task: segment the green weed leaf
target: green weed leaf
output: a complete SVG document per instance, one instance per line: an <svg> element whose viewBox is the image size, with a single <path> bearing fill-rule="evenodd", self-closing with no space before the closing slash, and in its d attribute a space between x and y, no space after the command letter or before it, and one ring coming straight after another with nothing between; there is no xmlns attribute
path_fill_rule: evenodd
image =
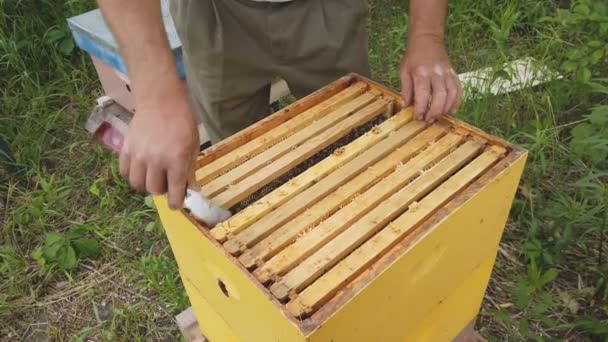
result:
<svg viewBox="0 0 608 342"><path fill-rule="evenodd" d="M58 198L62 199L66 199L64 198L68 197L72 190L70 188L66 188L58 193Z"/></svg>
<svg viewBox="0 0 608 342"><path fill-rule="evenodd" d="M602 125L608 123L608 105L604 105L602 106L598 106L594 107L589 117L591 123L597 125Z"/></svg>
<svg viewBox="0 0 608 342"><path fill-rule="evenodd" d="M588 68L584 67L578 70L576 76L578 81L585 83L591 80L591 72Z"/></svg>
<svg viewBox="0 0 608 342"><path fill-rule="evenodd" d="M599 320L598 318L586 316L587 317L582 317L576 322L576 326L593 334L605 337L608 336L608 324Z"/></svg>
<svg viewBox="0 0 608 342"><path fill-rule="evenodd" d="M85 257L93 257L99 255L99 246L96 240L89 238L79 238L71 242L73 246L77 252L78 256Z"/></svg>
<svg viewBox="0 0 608 342"><path fill-rule="evenodd" d="M78 261L75 250L72 246L68 245L64 245L58 250L56 260L58 267L63 270L70 270L74 269L77 265Z"/></svg>
<svg viewBox="0 0 608 342"><path fill-rule="evenodd" d="M54 28L50 30L47 35L47 41L51 43L52 43L56 42L65 37L65 32L57 28Z"/></svg>
<svg viewBox="0 0 608 342"><path fill-rule="evenodd" d="M82 237L85 235L86 231L85 227L81 226L76 226L69 229L66 235L71 240L77 239Z"/></svg>
<svg viewBox="0 0 608 342"><path fill-rule="evenodd" d="M552 268L541 275L539 287L541 287L555 280L560 271L556 270L558 269Z"/></svg>
<svg viewBox="0 0 608 342"><path fill-rule="evenodd" d="M529 303L531 299L530 296L532 292L533 292L528 284L522 281L514 290L513 288L512 293L515 300L514 303L515 306L520 309L524 309Z"/></svg>
<svg viewBox="0 0 608 342"><path fill-rule="evenodd" d="M46 260L44 256L43 250L41 247L38 247L32 252L31 256L36 262L40 267L42 267L46 264Z"/></svg>
<svg viewBox="0 0 608 342"><path fill-rule="evenodd" d="M542 260L547 264L553 264L554 262L553 255L550 253L544 250L541 252Z"/></svg>
<svg viewBox="0 0 608 342"><path fill-rule="evenodd" d="M40 175L39 177L39 183L41 187L44 192L49 192L52 186L53 178L53 177L48 181L47 181L43 178Z"/></svg>
<svg viewBox="0 0 608 342"><path fill-rule="evenodd" d="M147 196L144 198L144 202L147 207L154 209L155 207L152 196Z"/></svg>
<svg viewBox="0 0 608 342"><path fill-rule="evenodd" d="M507 324L512 325L513 323L513 319L506 310L498 308L493 308L493 307L488 310L492 315L493 315L503 322Z"/></svg>
<svg viewBox="0 0 608 342"><path fill-rule="evenodd" d="M74 43L72 39L68 38L65 38L59 45L59 49L63 54L67 55L71 54L74 48Z"/></svg>
<svg viewBox="0 0 608 342"><path fill-rule="evenodd" d="M531 336L528 318L524 316L521 319L519 322L519 332L523 337L530 338Z"/></svg>
<svg viewBox="0 0 608 342"><path fill-rule="evenodd" d="M531 241L526 241L523 245L523 249L525 253L525 255L532 259L540 258L543 254L543 247L541 243L536 239L532 239Z"/></svg>
<svg viewBox="0 0 608 342"><path fill-rule="evenodd" d="M590 55L590 59L592 64L596 64L597 63L601 60L604 55L604 49L597 49Z"/></svg>
<svg viewBox="0 0 608 342"><path fill-rule="evenodd" d="M55 232L51 232L46 235L45 243L44 247L42 251L44 256L48 260L52 260L56 258L58 252L62 247L66 245L66 241L63 235Z"/></svg>
<svg viewBox="0 0 608 342"><path fill-rule="evenodd" d="M589 16L590 12L590 8L585 4L580 4L575 7L574 8L574 12L583 16Z"/></svg>
<svg viewBox="0 0 608 342"><path fill-rule="evenodd" d="M532 284L537 284L540 282L541 274L536 262L533 258L528 266L528 277L529 279Z"/></svg>
<svg viewBox="0 0 608 342"><path fill-rule="evenodd" d="M588 137L594 134L595 131L592 125L588 123L582 123L577 125L572 129L571 134L575 139L583 139Z"/></svg>
<svg viewBox="0 0 608 342"><path fill-rule="evenodd" d="M571 60L567 61L562 64L562 68L567 72L574 72L578 67L578 63L575 62Z"/></svg>
<svg viewBox="0 0 608 342"><path fill-rule="evenodd" d="M594 148L589 151L589 157L590 155L592 161L596 163L600 163L608 158L608 151L602 150L598 148Z"/></svg>
<svg viewBox="0 0 608 342"><path fill-rule="evenodd" d="M65 233L52 232L47 234L44 247L32 252L32 256L40 266L51 264L57 265L60 270L73 270L78 264L79 257L93 257L99 255L99 249L98 242L91 238L86 237L86 228L82 226L76 226L71 228Z"/></svg>
<svg viewBox="0 0 608 342"><path fill-rule="evenodd" d="M33 206L31 207L30 207L29 211L32 219L37 219L41 217L42 213L41 209L39 207Z"/></svg>
<svg viewBox="0 0 608 342"><path fill-rule="evenodd" d="M588 82L588 84L594 92L606 94L608 94L608 86L598 82Z"/></svg>
<svg viewBox="0 0 608 342"><path fill-rule="evenodd" d="M590 42L589 41L588 46L593 47L598 47L602 46L602 43L598 40L594 40Z"/></svg>
<svg viewBox="0 0 608 342"><path fill-rule="evenodd" d="M92 184L89 189L89 192L98 197L100 196L100 191L98 186L99 180L100 179L96 179Z"/></svg>
<svg viewBox="0 0 608 342"><path fill-rule="evenodd" d="M152 232L154 230L155 226L155 222L149 222L145 227L145 229L144 227L145 232Z"/></svg>

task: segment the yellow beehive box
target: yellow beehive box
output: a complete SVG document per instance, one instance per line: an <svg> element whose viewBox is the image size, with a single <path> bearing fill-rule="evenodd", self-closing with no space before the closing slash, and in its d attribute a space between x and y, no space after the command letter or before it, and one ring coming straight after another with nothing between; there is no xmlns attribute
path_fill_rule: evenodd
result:
<svg viewBox="0 0 608 342"><path fill-rule="evenodd" d="M198 223L184 211L169 211L165 197L154 198L197 318L210 341L450 341L477 315L492 269L499 242L526 159L527 152L450 117L431 124L415 120L411 108L400 108L398 94L357 75L348 75L203 152L198 159L196 177L203 192L217 205L232 209L233 217L211 229Z"/></svg>

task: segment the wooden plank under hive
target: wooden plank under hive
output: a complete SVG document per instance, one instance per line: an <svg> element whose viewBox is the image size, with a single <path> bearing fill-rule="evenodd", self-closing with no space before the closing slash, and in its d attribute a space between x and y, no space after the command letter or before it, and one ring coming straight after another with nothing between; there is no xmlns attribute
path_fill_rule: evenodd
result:
<svg viewBox="0 0 608 342"><path fill-rule="evenodd" d="M197 161L197 179L205 194L216 203L232 210L234 216L209 230L183 212L169 210L163 197L154 198L194 309L210 341L234 340L249 341L450 341L476 316L492 269L498 245L527 155L525 151L448 116L431 125L414 119L411 108L401 108L396 93L359 76L350 74L207 150ZM212 323L218 326L205 327L205 317Z"/></svg>

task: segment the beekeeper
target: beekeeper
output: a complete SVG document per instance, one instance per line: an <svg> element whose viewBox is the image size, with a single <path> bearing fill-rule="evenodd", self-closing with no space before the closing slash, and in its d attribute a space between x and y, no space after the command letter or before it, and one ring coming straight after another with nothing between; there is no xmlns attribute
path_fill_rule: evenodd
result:
<svg viewBox="0 0 608 342"><path fill-rule="evenodd" d="M172 0L170 8L182 46L188 89L180 82L174 57L170 49L162 20L159 0L98 0L104 16L118 42L122 55L126 61L135 96L137 114L132 121L125 145L120 155L120 170L133 187L157 194L168 193L171 208L181 208L186 184L190 178L199 143L197 121L202 120L213 143L226 137L262 118L269 113L268 103L271 80L279 76L286 81L293 95L299 98L350 72L369 76L366 33L367 0ZM413 104L418 118L431 121L458 108L462 93L461 85L449 61L444 44L444 25L448 0L409 0L409 37L400 68L403 101L406 105Z"/></svg>

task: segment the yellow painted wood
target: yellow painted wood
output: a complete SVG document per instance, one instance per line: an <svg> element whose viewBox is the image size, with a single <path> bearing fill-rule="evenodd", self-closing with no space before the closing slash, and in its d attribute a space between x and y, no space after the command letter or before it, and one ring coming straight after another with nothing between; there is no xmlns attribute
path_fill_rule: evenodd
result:
<svg viewBox="0 0 608 342"><path fill-rule="evenodd" d="M277 144L280 140L291 134L294 134L307 125L352 100L363 93L367 89L367 85L362 82L358 82L328 99L296 116L292 119L274 128L262 135L238 147L229 153L217 159L201 168L196 171L196 179L199 185L204 185L219 175L225 170L229 169L251 158L270 146Z"/></svg>
<svg viewBox="0 0 608 342"><path fill-rule="evenodd" d="M495 261L496 251L492 251L479 266L475 268L467 278L461 283L445 298L439 299L437 303L425 317L404 317L404 319L415 321L413 331L401 331L405 337L399 340L406 342L451 342L453 337L460 333L465 326L477 316L492 269ZM182 275L182 279L199 324L208 340L232 342L241 341L246 342L235 335L231 328L198 291L186 277ZM322 328L308 337L306 341L320 341L319 339L324 332Z"/></svg>
<svg viewBox="0 0 608 342"><path fill-rule="evenodd" d="M410 108L399 112L360 137L343 147L283 185L236 214L226 221L219 224L210 231L213 237L222 242L230 235L240 232L271 211L284 203L362 153L413 119L413 112Z"/></svg>
<svg viewBox="0 0 608 342"><path fill-rule="evenodd" d="M376 232L408 208L411 204L420 199L473 158L484 146L474 141L468 141L448 156L407 186L394 194L377 206L345 231L321 248L284 276L279 283L273 285L270 290L277 298L284 299L292 293L301 291L315 280L331 267L368 239ZM328 285L320 285L325 283L324 279L328 279L326 275L311 290L307 289L297 296L297 301L289 303L288 308L298 316L304 313L318 303L317 298L323 299L329 294L323 290L332 284L333 274L333 269L328 272L332 275ZM411 166L420 172L424 171L421 165ZM318 287L323 291L315 292Z"/></svg>
<svg viewBox="0 0 608 342"><path fill-rule="evenodd" d="M163 196L154 198L182 276L187 288L196 287L196 291L203 299L198 311L203 312L202 305L212 308L238 340L245 341L425 341L445 341L471 319L479 305L491 266L484 266L487 259L495 253L525 161L525 152L514 150L506 158L425 220L355 278L304 320L298 320L247 272L238 261L224 250L207 231L202 231L181 212L170 211ZM209 163L278 125L273 123L260 132L250 129L232 139L214 146L212 155L201 158L200 163ZM454 119L444 119L472 135L490 140L492 145L511 146ZM255 225L306 191L302 191L270 209L251 221ZM229 296L225 297L217 281L221 279ZM274 122L288 121L279 115L273 118ZM375 89L397 96L376 84ZM347 178L352 179L362 170L357 170ZM326 191L321 198L337 188ZM486 273L480 274L480 268L486 269Z"/></svg>
<svg viewBox="0 0 608 342"><path fill-rule="evenodd" d="M317 226L313 228L275 256L254 272L257 278L263 283L268 282L273 275L281 275L290 270L312 254L316 250L327 243L353 224L358 219L392 194L393 189L403 187L419 174L419 169L413 166L425 168L437 162L444 157L464 139L462 135L450 133L408 162L401 166L371 189L361 194L350 203L339 210ZM424 132L397 150L405 149L413 144L417 138L423 136ZM420 150L416 146L415 151ZM435 140L434 136L431 140Z"/></svg>
<svg viewBox="0 0 608 342"><path fill-rule="evenodd" d="M180 271L192 284L212 307L218 312L225 322L229 323L235 335L245 341L303 341L303 335L294 321L287 318L280 308L280 304L269 296L266 290L258 286L242 267L238 266L238 262L223 251L218 244L214 242L211 236L200 231L182 212L170 210L165 196L154 196L154 201ZM220 287L218 281L222 282L229 296L225 296Z"/></svg>
<svg viewBox="0 0 608 342"><path fill-rule="evenodd" d="M526 159L526 154L518 154L508 167L500 163L460 196L457 201L449 206L449 211L441 210L430 218L410 236L380 259L379 263L386 266L375 266L355 280L358 285L345 289L338 297L331 300L311 317L313 318L327 316L320 328L307 334L312 341L402 341L407 332L415 331L419 321L407 317L424 318L439 302L454 290L456 284L462 283L487 256L496 251ZM452 308L446 315L457 316L462 313L456 308ZM478 296L470 300L477 302Z"/></svg>
<svg viewBox="0 0 608 342"><path fill-rule="evenodd" d="M239 202L276 178L282 175L324 148L328 146L353 129L362 125L371 120L375 117L389 110L389 102L385 99L379 99L340 121L336 123L330 128L310 138L272 162L265 166L212 199L213 202L222 207L226 208L231 207Z"/></svg>
<svg viewBox="0 0 608 342"><path fill-rule="evenodd" d="M489 281L496 255L496 251L494 249L489 255L485 257L484 261L472 271L470 275L461 283L455 286L453 291L445 298L439 301L433 309L421 319L416 322L412 331L404 331L407 336L401 340L404 342L451 342L455 336L457 336L465 325L474 320L478 313L481 306L485 291Z"/></svg>
<svg viewBox="0 0 608 342"><path fill-rule="evenodd" d="M211 197L215 196L239 181L288 152L300 144L328 129L334 126L343 123L349 115L363 108L374 101L380 94L376 92L367 92L340 107L336 110L330 112L323 117L294 133L280 142L218 177L201 188L201 190L206 196Z"/></svg>
<svg viewBox="0 0 608 342"><path fill-rule="evenodd" d="M213 342L217 341L230 342L237 342L241 341L234 333L231 328L198 291L187 277L180 273L181 278L189 298L200 328L208 341Z"/></svg>
<svg viewBox="0 0 608 342"><path fill-rule="evenodd" d="M401 248L393 251L398 256L396 260L388 263L385 271L369 275L375 280L355 290L354 297L339 306L338 310L329 317L319 329L308 332L308 341L353 341L362 340L403 341L404 332L417 331L421 323L410 321L406 317L426 317L438 302L454 289L454 285L467 277L467 268L495 249L498 243L526 156L520 156L516 163L501 172L495 180L493 173L479 182L488 184L480 188L474 188L465 193L467 201L450 208L451 213L419 234L405 249ZM191 226L190 221L180 222L166 218L166 202L161 204L155 197L160 213L166 228L168 221L174 221L180 231ZM250 303L238 307L249 315L266 319L264 310L259 310L260 306ZM193 261L188 266L189 271L199 275L205 269L200 267L200 259L186 258ZM272 330L277 321L289 321L282 313L266 321L265 328ZM460 307L447 311L450 320L436 324L452 325L453 317L463 314ZM217 303L211 306L221 312L228 311L232 316L234 307ZM382 308L382 315L360 315L371 308ZM199 249L207 259L206 245L195 243L192 249ZM174 248L178 260L184 259L183 248ZM247 324L247 320L226 320L226 322L236 322L235 325ZM299 341L300 336L289 336L283 341ZM200 276L206 279L211 278L206 272ZM497 208L491 211L482 209L488 207ZM399 284L399 291L394 291L395 284ZM191 236L185 236L184 242L190 240ZM221 261L219 267L226 267ZM184 263L178 261L180 268ZM471 244L480 248L471 248ZM264 298L262 302L271 300Z"/></svg>
<svg viewBox="0 0 608 342"><path fill-rule="evenodd" d="M496 163L504 155L505 151L502 147L491 146L488 150L478 157L416 204L394 221L384 228L360 247L341 261L297 296L296 300L288 304L288 309L298 316L308 312L312 309L318 307L335 294L340 287L355 277L387 250L394 245L422 221L456 194Z"/></svg>
<svg viewBox="0 0 608 342"><path fill-rule="evenodd" d="M224 245L231 253L241 252L267 236L278 227L303 211L309 206L337 188L346 181L352 178L374 162L390 153L391 149L396 147L408 140L427 125L419 121L415 121L410 123L402 128L399 133L390 135L387 139L383 140L306 190L296 196L272 212L237 235L232 239L227 241Z"/></svg>

